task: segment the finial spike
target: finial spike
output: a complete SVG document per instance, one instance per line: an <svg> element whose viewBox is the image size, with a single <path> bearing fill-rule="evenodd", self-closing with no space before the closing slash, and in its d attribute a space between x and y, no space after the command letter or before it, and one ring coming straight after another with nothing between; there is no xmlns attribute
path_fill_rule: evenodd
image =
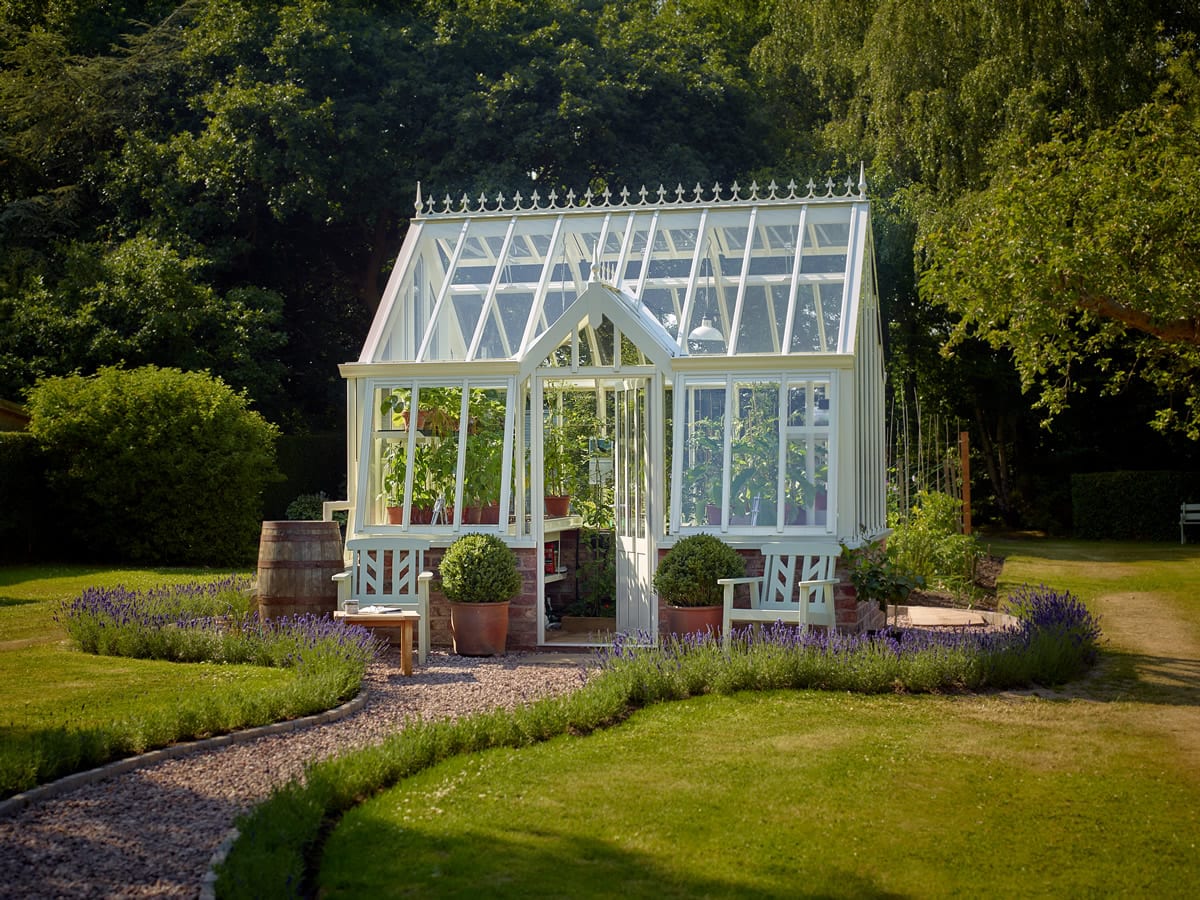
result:
<svg viewBox="0 0 1200 900"><path fill-rule="evenodd" d="M416 191L416 198L414 206L417 214L420 215L424 205L422 198L421 185L420 181L418 179Z"/></svg>

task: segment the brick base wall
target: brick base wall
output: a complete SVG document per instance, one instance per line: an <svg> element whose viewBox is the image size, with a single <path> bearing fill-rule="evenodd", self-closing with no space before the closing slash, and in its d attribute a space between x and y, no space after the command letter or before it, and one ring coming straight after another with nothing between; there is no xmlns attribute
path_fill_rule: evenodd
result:
<svg viewBox="0 0 1200 900"><path fill-rule="evenodd" d="M537 585L537 567L543 563L533 548L513 548L518 560L518 570L522 579L522 590L509 604L509 626L506 647L508 651L535 649L537 645L537 614L539 601L536 595ZM436 575L429 591L430 647L448 649L453 645L450 627L450 605L443 593L435 587L438 582L440 562L445 552L444 548L432 548L425 553L425 568Z"/></svg>

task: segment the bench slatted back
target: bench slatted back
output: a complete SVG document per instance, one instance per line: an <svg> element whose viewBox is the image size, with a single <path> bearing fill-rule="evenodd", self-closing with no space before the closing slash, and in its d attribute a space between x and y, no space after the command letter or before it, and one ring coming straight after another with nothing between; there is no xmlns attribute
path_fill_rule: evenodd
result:
<svg viewBox="0 0 1200 900"><path fill-rule="evenodd" d="M759 609L794 609L800 600L796 595L798 583L831 580L835 578L835 569L840 550L837 546L818 543L772 543L763 545L764 565L763 587L758 598ZM820 602L824 592L822 586L813 586L806 591L809 602Z"/></svg>
<svg viewBox="0 0 1200 900"><path fill-rule="evenodd" d="M347 549L350 553L352 580L349 597L365 605L389 605L418 607L418 577L423 570L424 553L430 546L428 541L413 539L379 538L357 538L347 541Z"/></svg>

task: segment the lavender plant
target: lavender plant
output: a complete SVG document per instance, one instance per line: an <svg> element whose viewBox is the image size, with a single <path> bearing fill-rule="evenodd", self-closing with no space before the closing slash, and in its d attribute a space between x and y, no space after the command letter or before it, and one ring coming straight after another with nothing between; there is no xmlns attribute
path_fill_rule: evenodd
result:
<svg viewBox="0 0 1200 900"><path fill-rule="evenodd" d="M380 644L366 628L341 624L325 617L304 615L260 622L251 607L249 577L233 575L219 581L187 584L146 591L132 591L120 586L109 588L91 588L61 606L55 618L86 653L189 662L245 663L265 666L295 668L303 675L338 673L347 688L356 688L369 662L380 652Z"/></svg>
<svg viewBox="0 0 1200 900"><path fill-rule="evenodd" d="M1078 676L1096 660L1100 631L1097 619L1069 592L1060 593L1044 588L1020 588L1008 602L1018 624L997 631L893 629L878 635L847 635L811 630L805 633L781 622L759 630L750 626L733 631L730 652L709 635L669 636L656 648L648 635L619 636L610 648L600 651L601 669L626 682L630 695L639 703L680 698L711 691L722 693L751 689L810 688L875 693L889 691L928 692L1010 687L1032 683L1057 684Z"/></svg>

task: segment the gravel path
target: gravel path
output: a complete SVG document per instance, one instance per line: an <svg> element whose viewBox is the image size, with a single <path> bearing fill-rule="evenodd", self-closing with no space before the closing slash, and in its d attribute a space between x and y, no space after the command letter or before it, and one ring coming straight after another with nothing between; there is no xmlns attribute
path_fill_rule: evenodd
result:
<svg viewBox="0 0 1200 900"><path fill-rule="evenodd" d="M0 897L197 897L212 854L229 831L235 817L265 797L272 788L301 774L306 762L379 741L415 717L442 718L498 707L509 707L580 686L587 658L553 654L513 655L493 660L468 659L434 651L410 679L400 675L398 655L393 652L371 667L367 675L368 699L363 709L339 721L190 754L112 777L36 804L0 822Z"/></svg>

